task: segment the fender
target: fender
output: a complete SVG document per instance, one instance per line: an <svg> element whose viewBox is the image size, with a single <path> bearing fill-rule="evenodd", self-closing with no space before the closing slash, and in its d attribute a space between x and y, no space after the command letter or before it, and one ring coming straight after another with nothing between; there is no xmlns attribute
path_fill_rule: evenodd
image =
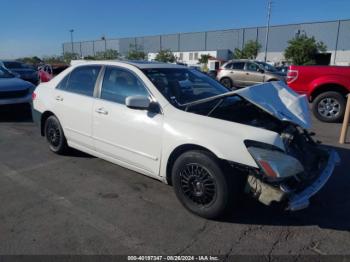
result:
<svg viewBox="0 0 350 262"><path fill-rule="evenodd" d="M324 76L317 78L311 82L308 86L308 94L307 92L308 97L312 97L311 96L316 90L322 86L327 85L337 85L342 86L348 90L349 92L350 90L350 79L342 76L336 75L327 75L325 76Z"/></svg>

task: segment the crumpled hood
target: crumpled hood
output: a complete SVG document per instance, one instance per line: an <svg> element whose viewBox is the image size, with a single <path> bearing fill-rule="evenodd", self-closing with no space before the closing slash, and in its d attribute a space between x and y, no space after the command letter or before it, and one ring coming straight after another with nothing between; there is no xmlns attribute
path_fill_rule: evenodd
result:
<svg viewBox="0 0 350 262"><path fill-rule="evenodd" d="M306 96L297 94L284 83L282 81L278 82L270 82L252 86L237 90L233 92L255 105L279 119L283 121L286 121L294 123L306 129L311 128L311 118L308 106L308 102Z"/></svg>

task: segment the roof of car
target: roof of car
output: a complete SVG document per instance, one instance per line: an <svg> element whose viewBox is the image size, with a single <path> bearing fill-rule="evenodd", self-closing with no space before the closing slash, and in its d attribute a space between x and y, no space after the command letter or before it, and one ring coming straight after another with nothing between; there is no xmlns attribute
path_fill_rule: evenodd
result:
<svg viewBox="0 0 350 262"><path fill-rule="evenodd" d="M131 61L127 60L125 61L119 61L117 62L122 62L133 65L141 69L154 68L188 68L185 66L176 64L159 62L153 61Z"/></svg>
<svg viewBox="0 0 350 262"><path fill-rule="evenodd" d="M153 61L149 61L129 60L113 60L105 61L107 60L101 61L96 61L90 60L92 61L86 60L73 60L70 65L79 65L91 63L100 63L105 64L109 62L110 62L111 66L114 62L120 63L124 63L127 64L132 65L140 69L163 68L188 68L188 67L181 65L176 64L159 62Z"/></svg>

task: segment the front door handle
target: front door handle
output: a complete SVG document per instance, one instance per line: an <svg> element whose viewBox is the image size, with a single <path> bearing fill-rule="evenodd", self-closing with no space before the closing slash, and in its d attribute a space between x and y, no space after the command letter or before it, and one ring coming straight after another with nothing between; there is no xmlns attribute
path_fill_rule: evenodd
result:
<svg viewBox="0 0 350 262"><path fill-rule="evenodd" d="M55 97L56 101L63 101L64 100L63 97L59 96L57 96Z"/></svg>
<svg viewBox="0 0 350 262"><path fill-rule="evenodd" d="M103 108L99 108L95 110L97 113L101 114L108 115L108 111Z"/></svg>

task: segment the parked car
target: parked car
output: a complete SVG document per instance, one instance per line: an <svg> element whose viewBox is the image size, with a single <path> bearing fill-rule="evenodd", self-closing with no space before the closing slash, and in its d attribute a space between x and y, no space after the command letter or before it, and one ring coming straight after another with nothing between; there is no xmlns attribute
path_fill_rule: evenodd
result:
<svg viewBox="0 0 350 262"><path fill-rule="evenodd" d="M31 103L32 99L32 93L35 87L34 85L28 82L16 77L9 71L5 68L0 66L0 105L21 104L27 104Z"/></svg>
<svg viewBox="0 0 350 262"><path fill-rule="evenodd" d="M34 68L24 63L18 61L4 60L2 61L5 67L12 72L18 74L22 79L30 82L35 85L37 85L39 80L38 71Z"/></svg>
<svg viewBox="0 0 350 262"><path fill-rule="evenodd" d="M300 94L306 94L312 104L312 110L316 118L324 122L338 122L342 120L344 115L346 104L346 96L350 91L350 66L297 66L293 65L289 67L287 78L288 85L295 91Z"/></svg>
<svg viewBox="0 0 350 262"><path fill-rule="evenodd" d="M250 60L231 60L221 66L218 71L217 76L217 80L223 85L228 88L237 87L245 87L261 83L273 81L284 81L286 76L276 71L274 72L266 70L265 65L261 62Z"/></svg>
<svg viewBox="0 0 350 262"><path fill-rule="evenodd" d="M287 66L278 66L276 67L275 67L277 71L281 72L282 73L287 74L288 70L289 67Z"/></svg>
<svg viewBox="0 0 350 262"><path fill-rule="evenodd" d="M265 204L269 205L273 202L285 202L288 209L297 210L308 206L310 197L316 193L328 180L338 159L337 152L325 149L313 141L306 129L310 125L309 113L305 96L299 96L282 83L278 82L264 84L231 91L201 72L187 67L172 64L136 62L91 61L72 66L49 82L40 84L33 95L33 118L40 127L41 135L45 136L51 150L56 153L64 153L69 146L172 185L180 202L193 213L208 218L215 218L234 206L244 189Z"/></svg>
<svg viewBox="0 0 350 262"><path fill-rule="evenodd" d="M282 71L278 69L274 66L268 63L261 61L255 61L258 65L262 66L263 69L268 72L276 74L285 78L286 76L286 71Z"/></svg>
<svg viewBox="0 0 350 262"><path fill-rule="evenodd" d="M39 66L38 70L39 80L41 82L46 82L50 81L53 77L53 70L51 65L48 65L47 64Z"/></svg>

